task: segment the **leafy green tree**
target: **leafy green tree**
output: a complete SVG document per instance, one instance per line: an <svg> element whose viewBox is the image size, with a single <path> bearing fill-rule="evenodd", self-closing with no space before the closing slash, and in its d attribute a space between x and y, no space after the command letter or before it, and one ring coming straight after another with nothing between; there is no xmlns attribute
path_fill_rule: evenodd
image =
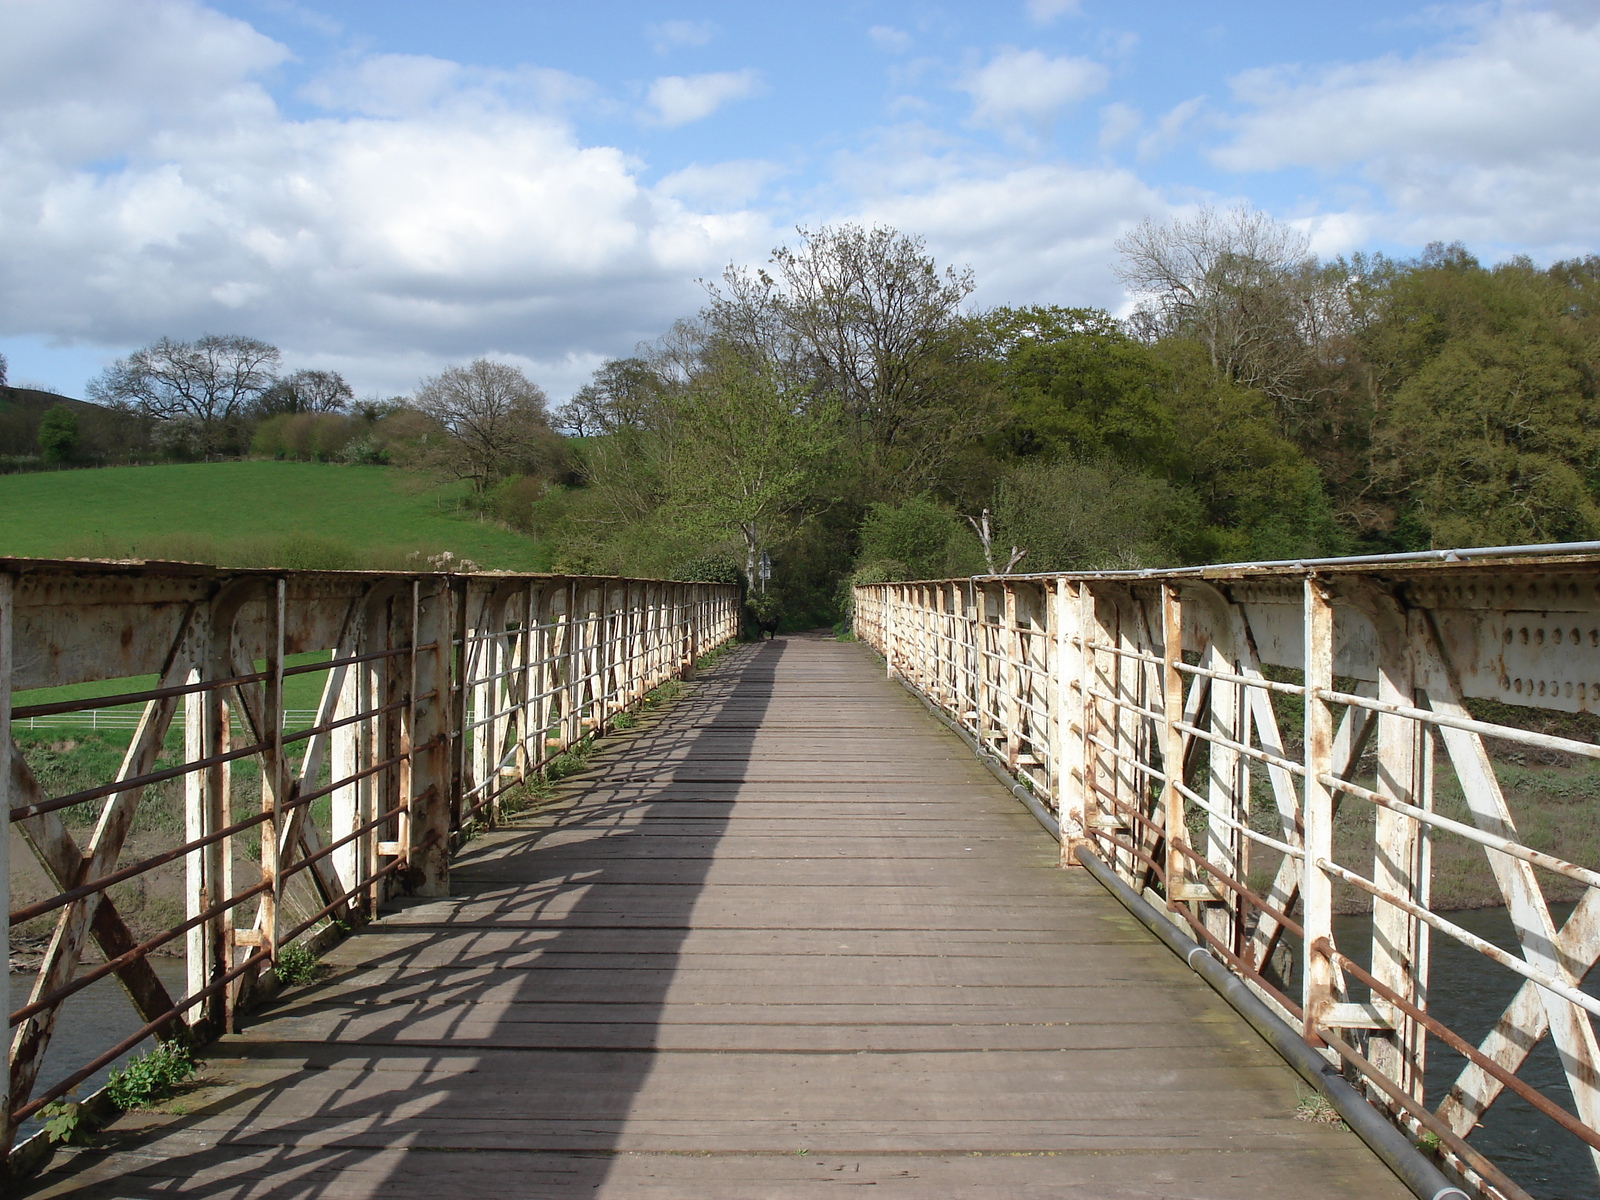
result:
<svg viewBox="0 0 1600 1200"><path fill-rule="evenodd" d="M1419 540L1442 546L1536 542L1600 537L1600 395L1596 379L1596 274L1583 260L1542 271L1523 259L1486 269L1460 245L1435 246L1395 275L1361 341L1378 387L1370 469L1371 487L1389 503L1395 524L1413 523Z"/></svg>
<svg viewBox="0 0 1600 1200"><path fill-rule="evenodd" d="M912 497L898 503L878 502L870 505L861 526L858 568L871 567L879 579L936 579L979 573L985 568L972 530L951 508L928 497Z"/></svg>
<svg viewBox="0 0 1600 1200"><path fill-rule="evenodd" d="M1600 508L1595 501L1595 486L1600 480L1600 403L1571 358L1549 343L1478 332L1453 340L1398 390L1387 413L1378 446L1383 475L1413 501L1436 546L1513 544L1600 538Z"/></svg>
<svg viewBox="0 0 1600 1200"><path fill-rule="evenodd" d="M70 460L76 452L79 441L79 428L76 414L64 405L58 404L48 409L41 417L38 432L38 444L42 458L47 462L59 464Z"/></svg>
<svg viewBox="0 0 1600 1200"><path fill-rule="evenodd" d="M575 437L587 437L648 428L655 419L668 387L667 383L645 359L633 357L609 361L596 371L591 382L579 390L569 402L555 412L555 422Z"/></svg>
<svg viewBox="0 0 1600 1200"><path fill-rule="evenodd" d="M1167 373L1151 349L1133 338L1103 309L1032 307L993 310L980 320L987 351L994 361L1009 417L1003 438L1005 448L1020 457L1038 453L1096 459L1109 455L1130 462L1150 464L1163 461L1171 454L1174 432L1169 400L1165 393Z"/></svg>
<svg viewBox="0 0 1600 1200"><path fill-rule="evenodd" d="M879 495L914 494L942 484L949 465L989 425L990 401L962 305L974 286L970 271L938 267L919 238L888 228L845 225L800 230L802 245L773 250L767 271L728 267L702 316L708 339L733 346L750 361L758 361L811 403L837 403L857 434L853 446L863 465L861 484Z"/></svg>
<svg viewBox="0 0 1600 1200"><path fill-rule="evenodd" d="M736 536L744 551L746 583L753 585L760 554L784 540L817 500L816 478L837 454L842 443L838 407L827 403L801 406L796 396L768 371L723 352L672 401L660 443L665 505L674 524L713 536Z"/></svg>
<svg viewBox="0 0 1600 1200"><path fill-rule="evenodd" d="M1071 460L1050 463L1032 461L1018 465L1003 480L994 499L997 533L1028 552L1019 569L1031 571L1070 571L1175 566L1185 562L1200 536L1205 517L1195 497L1182 487L1109 458L1094 462Z"/></svg>
<svg viewBox="0 0 1600 1200"><path fill-rule="evenodd" d="M1202 347L1187 339L1174 339L1159 348L1168 371L1175 445L1167 477L1191 493L1200 503L1205 525L1198 542L1187 551L1199 562L1302 557L1338 553L1344 540L1327 500L1316 465L1293 443L1279 434L1271 401L1263 393L1240 386L1212 368Z"/></svg>

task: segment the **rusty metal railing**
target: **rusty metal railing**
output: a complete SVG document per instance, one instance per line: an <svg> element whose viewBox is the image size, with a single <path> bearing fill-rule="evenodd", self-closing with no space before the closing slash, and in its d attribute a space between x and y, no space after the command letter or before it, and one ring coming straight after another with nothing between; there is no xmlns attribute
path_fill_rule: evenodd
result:
<svg viewBox="0 0 1600 1200"><path fill-rule="evenodd" d="M0 561L0 822L30 850L38 871L14 878L0 855L0 893L10 914L8 952L36 951L25 999L16 1006L10 975L4 996L11 1026L8 1103L0 1111L0 1145L9 1152L18 1128L146 1039L203 1038L232 1027L235 1012L263 993L285 948L332 925L370 920L391 893L445 894L451 845L473 825L497 822L511 791L738 631L737 589L721 585L589 577L234 571L177 564ZM113 976L131 999L138 1028L39 1079L65 1001ZM182 986L160 964L182 961Z"/></svg>
<svg viewBox="0 0 1600 1200"><path fill-rule="evenodd" d="M1600 1050L1592 1024L1600 1004L1581 984L1600 956L1600 862L1569 862L1547 822L1528 835L1501 775L1519 753L1580 766L1600 756L1587 714L1600 712L1600 560L1589 544L1160 571L994 577L856 587L855 631L884 655L888 667L1017 780L1060 837L1063 865L1093 854L1206 948L1460 1182L1484 1195L1527 1195L1471 1138L1490 1108L1512 1094L1600 1164ZM1485 973L1503 972L1514 995L1485 1037L1466 1037L1439 1019L1430 1000L1430 941L1443 937L1477 954ZM1436 857L1482 856L1516 936L1510 950L1466 928L1433 899ZM1518 1073L1547 1035L1555 1042L1566 1087L1537 1089ZM1424 1086L1430 1042L1462 1058L1452 1080L1429 1095ZM1546 891L1553 885L1574 907L1558 923ZM1566 819L1593 825L1592 805Z"/></svg>

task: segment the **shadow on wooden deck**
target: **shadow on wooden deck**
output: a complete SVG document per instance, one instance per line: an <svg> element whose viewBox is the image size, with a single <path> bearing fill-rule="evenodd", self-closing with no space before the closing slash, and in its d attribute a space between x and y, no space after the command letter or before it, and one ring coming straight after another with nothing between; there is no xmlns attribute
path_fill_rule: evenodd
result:
<svg viewBox="0 0 1600 1200"><path fill-rule="evenodd" d="M219 1081L166 1107L190 1111L128 1115L95 1147L58 1159L29 1195L299 1198L428 1194L593 1195L605 1182L634 1098L653 1068L659 1020L694 909L769 704L783 640L736 649L696 682L693 693L595 760L554 805L472 842L454 863L448 901L402 900L330 953L326 976L247 1018L246 1028L209 1049L207 1077ZM486 1179L479 1157L449 1151L516 1150L520 1172L499 1161Z"/></svg>

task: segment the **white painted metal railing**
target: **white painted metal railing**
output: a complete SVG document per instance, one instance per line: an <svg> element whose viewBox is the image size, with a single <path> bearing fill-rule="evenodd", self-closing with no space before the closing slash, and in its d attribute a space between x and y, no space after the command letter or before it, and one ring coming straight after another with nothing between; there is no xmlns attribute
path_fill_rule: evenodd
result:
<svg viewBox="0 0 1600 1200"><path fill-rule="evenodd" d="M929 701L1022 785L1056 827L1065 866L1081 851L1098 856L1220 959L1310 1044L1362 1082L1368 1095L1460 1179L1486 1194L1526 1194L1470 1142L1488 1108L1511 1092L1549 1119L1552 1137L1572 1136L1600 1163L1600 1048L1592 1025L1600 1004L1581 984L1600 956L1600 863L1569 862L1552 847L1527 844L1488 751L1520 746L1582 762L1600 757L1600 744L1531 728L1554 714L1600 712L1600 561L1587 544L1149 572L999 577L870 585L855 589L855 631L886 657L888 670ZM1479 953L1486 970L1510 971L1522 984L1486 1038L1467 1040L1429 1011L1430 938L1444 936ZM1434 849L1447 838L1481 851L1517 934L1515 953L1472 933L1431 904ZM1540 1094L1516 1074L1545 1036L1555 1040L1571 1099ZM1440 1095L1424 1094L1424 1072L1430 1040L1461 1054L1466 1063ZM1557 923L1543 886L1548 878L1582 889L1572 915ZM1362 935L1335 937L1335 908L1369 907ZM1437 810L1445 774L1456 816ZM1498 722L1473 715L1475 701L1492 701Z"/></svg>
<svg viewBox="0 0 1600 1200"><path fill-rule="evenodd" d="M12 1010L10 976L0 991L10 1016L9 1103L0 1110L0 1154L19 1125L147 1037L205 1036L231 1027L235 1010L265 986L285 947L329 925L369 919L395 888L422 895L445 893L451 844L475 825L499 820L508 793L738 632L738 590L724 585L590 577L235 571L171 564L60 563L0 559L0 834L19 837L40 867L23 895L0 854L0 894L10 914L9 953L19 929L43 929L26 998ZM45 1087L37 1079L64 1000L112 974L129 994L141 1027ZM70 751L29 735L69 721L126 738L119 767L58 786L42 782ZM135 921L118 905L176 863L183 920ZM149 959L182 948L187 986L175 999ZM320 681L320 702L310 713L284 706L286 684L306 676ZM59 701L16 693L87 685L99 696ZM84 962L92 944L102 961Z"/></svg>

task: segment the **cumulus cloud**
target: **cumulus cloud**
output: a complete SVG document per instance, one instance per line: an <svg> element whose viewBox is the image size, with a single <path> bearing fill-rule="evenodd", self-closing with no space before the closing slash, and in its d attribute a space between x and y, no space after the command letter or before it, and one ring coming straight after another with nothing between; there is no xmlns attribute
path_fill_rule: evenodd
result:
<svg viewBox="0 0 1600 1200"><path fill-rule="evenodd" d="M663 177L654 189L658 195L673 197L697 208L716 210L742 207L757 199L770 181L785 172L778 164L759 160L731 160L712 164L693 164Z"/></svg>
<svg viewBox="0 0 1600 1200"><path fill-rule="evenodd" d="M1004 129L1015 125L1020 120L1039 124L1052 120L1059 111L1105 89L1111 73L1101 64L1080 57L1051 58L1038 50L1003 49L984 65L965 74L957 85L973 98L972 122Z"/></svg>
<svg viewBox="0 0 1600 1200"><path fill-rule="evenodd" d="M1123 102L1115 102L1100 109L1101 126L1098 142L1102 149L1112 148L1123 141L1142 126L1143 116L1137 108Z"/></svg>
<svg viewBox="0 0 1600 1200"><path fill-rule="evenodd" d="M401 391L445 362L494 350L558 373L553 390L597 355L623 353L699 303L692 279L770 243L768 222L731 204L697 210L689 192L644 186L635 163L617 148L582 145L564 119L445 61L385 55L319 82L323 101L345 113L296 121L281 112L256 79L285 59L284 49L245 25L183 0L82 0L7 6L8 37L0 46L0 334L120 347L207 331L240 331L274 340L297 362L340 366L364 389Z"/></svg>
<svg viewBox="0 0 1600 1200"><path fill-rule="evenodd" d="M1212 151L1213 162L1232 171L1255 172L1303 166L1333 173L1353 169L1377 187L1396 211L1390 235L1423 240L1443 237L1575 251L1574 234L1592 243L1600 233L1600 90L1600 16L1588 6L1546 10L1513 6L1481 15L1463 36L1423 52L1316 69L1278 68L1245 72L1230 81L1240 107L1227 140Z"/></svg>
<svg viewBox="0 0 1600 1200"><path fill-rule="evenodd" d="M1156 158L1176 145L1185 132L1205 110L1205 97L1192 97L1173 106L1156 121L1154 129L1138 141L1138 155L1143 161Z"/></svg>
<svg viewBox="0 0 1600 1200"><path fill-rule="evenodd" d="M817 219L884 223L923 236L940 263L972 266L978 286L976 301L986 305L1056 304L1102 306L1116 311L1126 305L1126 294L1110 271L1117 256L1113 242L1146 215L1161 222L1179 211L1133 172L1117 167L1081 167L1063 161L1022 166L971 149L925 126L909 125L884 131L871 146L838 162L837 173L862 200L841 199L832 211Z"/></svg>
<svg viewBox="0 0 1600 1200"><path fill-rule="evenodd" d="M645 31L656 54L666 54L678 48L700 46L709 43L718 31L718 26L710 21L671 20L647 25Z"/></svg>
<svg viewBox="0 0 1600 1200"><path fill-rule="evenodd" d="M467 67L453 61L423 55L379 54L357 59L320 74L301 89L301 96L330 111L381 117L413 116L443 107L519 107L558 112L581 100L592 110L606 107L606 102L591 82L558 70L528 66L508 70Z"/></svg>
<svg viewBox="0 0 1600 1200"><path fill-rule="evenodd" d="M687 76L664 76L653 81L648 91L649 121L660 126L673 127L700 120L710 115L725 103L749 97L761 91L761 78L754 69Z"/></svg>
<svg viewBox="0 0 1600 1200"><path fill-rule="evenodd" d="M904 53L912 47L913 39L909 33L893 27L882 25L875 25L868 30L868 36L879 49L892 53Z"/></svg>
<svg viewBox="0 0 1600 1200"><path fill-rule="evenodd" d="M1038 25L1047 25L1064 15L1077 15L1080 8L1079 0L1026 0L1025 9L1030 19Z"/></svg>

